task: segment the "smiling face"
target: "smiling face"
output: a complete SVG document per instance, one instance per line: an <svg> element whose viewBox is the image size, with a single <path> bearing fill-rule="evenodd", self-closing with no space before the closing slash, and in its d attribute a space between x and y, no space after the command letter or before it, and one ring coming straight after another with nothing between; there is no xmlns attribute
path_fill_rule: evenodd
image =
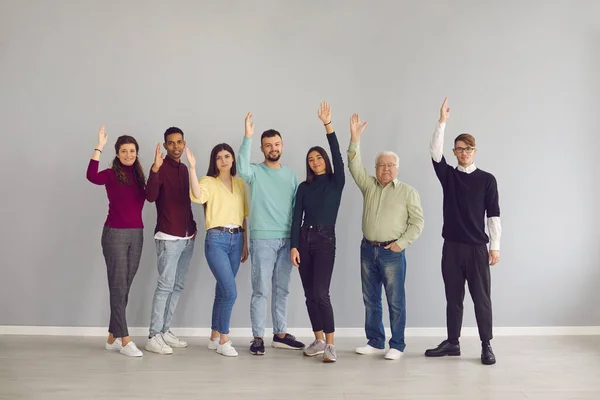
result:
<svg viewBox="0 0 600 400"><path fill-rule="evenodd" d="M136 146L132 143L121 144L117 153L117 156L122 164L126 166L132 166L135 162L137 158Z"/></svg>
<svg viewBox="0 0 600 400"><path fill-rule="evenodd" d="M308 154L307 159L308 164L312 171L316 175L321 175L326 173L326 161L318 151L314 150Z"/></svg>
<svg viewBox="0 0 600 400"><path fill-rule="evenodd" d="M179 161L184 150L186 142L183 139L183 135L180 133L173 133L168 135L164 144L164 148L165 148L169 157L174 160Z"/></svg>
<svg viewBox="0 0 600 400"><path fill-rule="evenodd" d="M376 166L376 176L378 181L384 186L393 181L397 177L398 173L398 169L397 160L395 156L390 154L383 154L377 159Z"/></svg>
<svg viewBox="0 0 600 400"><path fill-rule="evenodd" d="M282 138L278 135L270 137L264 137L261 142L261 151L263 152L265 159L271 162L278 162L282 154L283 148Z"/></svg>

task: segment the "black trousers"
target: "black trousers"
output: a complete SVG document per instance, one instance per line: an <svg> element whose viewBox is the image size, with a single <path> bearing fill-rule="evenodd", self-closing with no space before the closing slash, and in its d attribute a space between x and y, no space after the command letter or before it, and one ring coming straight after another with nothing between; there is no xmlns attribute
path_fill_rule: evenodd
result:
<svg viewBox="0 0 600 400"><path fill-rule="evenodd" d="M487 245L471 245L453 242L445 240L443 245L442 258L442 272L445 288L447 307L446 311L448 339L457 342L461 331L463 315L463 302L465 294L465 280L466 280L474 305L477 324L481 341L485 342L492 339L491 279Z"/></svg>
<svg viewBox="0 0 600 400"><path fill-rule="evenodd" d="M317 332L334 333L334 317L329 292L335 257L335 246L336 242L334 226L305 226L301 228L299 252L300 256L300 264L299 271L306 298L306 304L313 331Z"/></svg>
<svg viewBox="0 0 600 400"><path fill-rule="evenodd" d="M128 297L132 282L137 271L141 258L143 243L143 229L116 229L105 226L103 230L101 242L107 269L107 273L110 298L110 306L111 312L108 332L117 338L129 336L126 319L126 308L128 301Z"/></svg>

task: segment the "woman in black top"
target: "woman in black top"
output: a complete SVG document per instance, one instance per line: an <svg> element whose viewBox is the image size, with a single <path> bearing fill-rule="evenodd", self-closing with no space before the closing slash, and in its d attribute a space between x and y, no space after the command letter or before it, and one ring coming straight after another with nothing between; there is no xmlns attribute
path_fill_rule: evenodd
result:
<svg viewBox="0 0 600 400"><path fill-rule="evenodd" d="M325 127L333 161L333 169L326 151L321 146L312 147L307 154L306 161L307 179L299 185L296 196L291 235L291 257L293 265L298 267L305 294L307 308L316 340L304 350L304 355L311 356L323 354L323 362L336 362L334 342L334 321L333 310L330 302L329 289L335 258L335 225L340 204L342 192L345 183L344 166L337 138L331 123L331 114L329 105L325 102L320 105L318 114Z"/></svg>

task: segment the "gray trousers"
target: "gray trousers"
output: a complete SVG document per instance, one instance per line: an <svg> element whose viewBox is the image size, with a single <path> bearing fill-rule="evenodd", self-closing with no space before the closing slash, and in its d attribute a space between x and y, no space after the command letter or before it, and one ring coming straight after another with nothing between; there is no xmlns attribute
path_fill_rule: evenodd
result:
<svg viewBox="0 0 600 400"><path fill-rule="evenodd" d="M116 338L129 336L126 319L126 308L128 301L128 297L132 282L138 268L141 258L143 243L143 229L117 229L106 226L103 229L101 242L104 256L107 268L107 273L110 298L110 305L111 313L108 331Z"/></svg>

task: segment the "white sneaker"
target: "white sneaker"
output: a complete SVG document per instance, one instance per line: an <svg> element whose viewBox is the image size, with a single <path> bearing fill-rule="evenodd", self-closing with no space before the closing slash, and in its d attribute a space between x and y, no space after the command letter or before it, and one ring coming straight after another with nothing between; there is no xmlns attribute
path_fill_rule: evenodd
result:
<svg viewBox="0 0 600 400"><path fill-rule="evenodd" d="M207 346L209 350L217 350L219 343L220 339L219 338L215 338L217 339L211 340L209 338L208 346Z"/></svg>
<svg viewBox="0 0 600 400"><path fill-rule="evenodd" d="M164 355L173 354L173 351L171 347L165 343L161 334L155 334L152 338L148 339L147 344L146 342L145 348L147 351L155 353Z"/></svg>
<svg viewBox="0 0 600 400"><path fill-rule="evenodd" d="M133 341L130 341L126 346L122 346L120 350L119 350L121 354L132 357L142 357L143 353L139 350Z"/></svg>
<svg viewBox="0 0 600 400"><path fill-rule="evenodd" d="M390 348L386 354L385 354L384 358L388 360L396 360L400 359L403 355L403 352L393 348Z"/></svg>
<svg viewBox="0 0 600 400"><path fill-rule="evenodd" d="M378 349L371 346L367 344L368 345L357 347L355 348L355 352L359 354L366 355L379 354L384 352L386 350L382 349Z"/></svg>
<svg viewBox="0 0 600 400"><path fill-rule="evenodd" d="M234 357L238 356L238 355L237 351L233 348L232 343L233 342L229 341L224 344L218 344L217 347L217 353L226 356L230 357Z"/></svg>
<svg viewBox="0 0 600 400"><path fill-rule="evenodd" d="M122 342L121 338L116 338L114 342L111 344L110 345L107 341L105 344L105 350L112 350L119 351L122 346Z"/></svg>
<svg viewBox="0 0 600 400"><path fill-rule="evenodd" d="M166 344L173 348L184 348L188 346L188 343L178 338L177 338L170 330L165 333L161 334L163 339Z"/></svg>

